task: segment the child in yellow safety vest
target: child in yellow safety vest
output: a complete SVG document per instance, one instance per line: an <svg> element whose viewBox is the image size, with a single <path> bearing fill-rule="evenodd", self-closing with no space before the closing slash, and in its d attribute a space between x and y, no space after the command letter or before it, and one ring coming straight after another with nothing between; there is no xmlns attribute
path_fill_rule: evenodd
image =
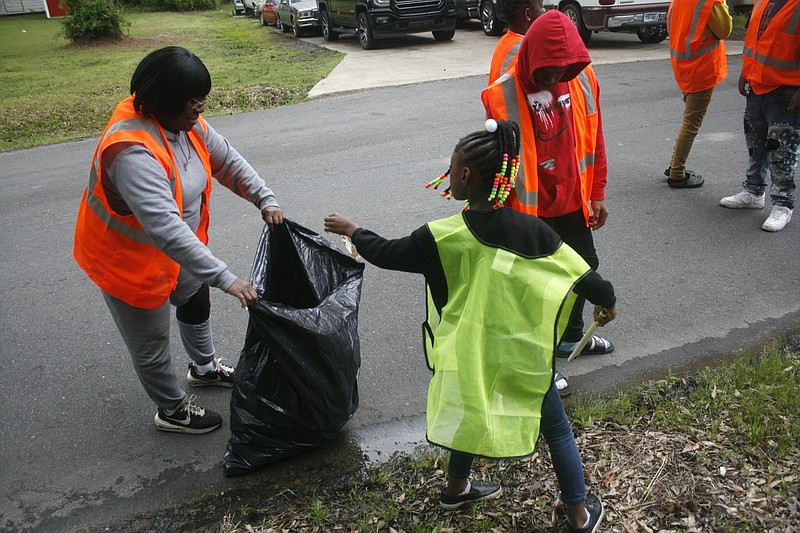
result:
<svg viewBox="0 0 800 533"><path fill-rule="evenodd" d="M495 498L503 492L498 482L469 480L474 456L497 458L522 457L533 453L540 431L548 444L571 531L595 532L603 516L603 505L595 494L587 494L581 461L572 430L553 380L553 357L578 294L595 304L595 318L603 326L617 315L613 286L601 277L542 220L503 206L515 179L519 163L520 130L514 122L488 120L485 129L462 138L452 154L450 169L431 183L435 188L449 176L448 196L468 202L462 213L426 224L406 237L389 241L361 227L344 215L334 213L323 220L326 231L350 237L363 258L379 267L425 275L428 300L428 318L424 326L426 358L433 375L429 385L427 407L427 437L430 442L450 450L447 487L440 495L440 506L453 510L467 503Z"/></svg>

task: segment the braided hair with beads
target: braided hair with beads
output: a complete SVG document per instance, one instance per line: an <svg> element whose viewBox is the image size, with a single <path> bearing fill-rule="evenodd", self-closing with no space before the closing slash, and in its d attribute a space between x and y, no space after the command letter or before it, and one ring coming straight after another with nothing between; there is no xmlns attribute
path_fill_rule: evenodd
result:
<svg viewBox="0 0 800 533"><path fill-rule="evenodd" d="M520 132L519 127L515 122L509 121L488 119L485 124L485 130L472 133L460 139L454 150L462 154L464 158L464 164L472 169L475 175L487 180L487 189L491 179L491 191L487 200L494 201L493 209L497 209L502 206L513 188L520 164ZM425 186L436 188L449 176L450 168L444 173ZM449 188L441 195L450 198ZM468 203L464 209L469 208Z"/></svg>

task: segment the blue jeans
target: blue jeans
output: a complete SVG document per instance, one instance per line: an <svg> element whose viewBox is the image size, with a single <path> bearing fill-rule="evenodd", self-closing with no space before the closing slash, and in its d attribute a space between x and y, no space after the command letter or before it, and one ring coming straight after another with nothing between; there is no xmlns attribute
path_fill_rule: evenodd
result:
<svg viewBox="0 0 800 533"><path fill-rule="evenodd" d="M571 505L585 501L586 491L582 464L570 422L567 417L557 388L553 383L544 398L542 408L540 430L548 445L555 473L558 480L561 492L561 502ZM453 477L460 478L465 478L469 477L474 456L452 450L448 467L448 474Z"/></svg>
<svg viewBox="0 0 800 533"><path fill-rule="evenodd" d="M770 191L773 206L782 206L793 209L795 202L795 188L794 175L798 160L798 149L800 145L800 116L791 114L787 109L791 99L800 88L791 86L783 86L759 96L750 90L747 97L744 118L745 139L749 154L749 163L743 188L758 197L766 191L767 170L770 174L772 185Z"/></svg>

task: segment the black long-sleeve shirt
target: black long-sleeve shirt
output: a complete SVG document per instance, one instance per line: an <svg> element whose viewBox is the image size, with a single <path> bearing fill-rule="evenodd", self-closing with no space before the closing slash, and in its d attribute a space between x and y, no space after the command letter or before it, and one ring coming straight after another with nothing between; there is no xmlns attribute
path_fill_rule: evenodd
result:
<svg viewBox="0 0 800 533"><path fill-rule="evenodd" d="M435 306L440 312L448 300L446 279L434 238L426 224L403 238L389 240L361 227L353 233L352 240L360 254L369 262L381 268L422 274L428 283ZM566 246L552 229L538 218L506 208L491 211L480 211L468 210L462 214L468 228L477 239L486 245L504 249L523 257L532 258L550 255L560 246ZM608 308L614 306L616 302L613 286L593 270L576 283L575 292L594 304Z"/></svg>

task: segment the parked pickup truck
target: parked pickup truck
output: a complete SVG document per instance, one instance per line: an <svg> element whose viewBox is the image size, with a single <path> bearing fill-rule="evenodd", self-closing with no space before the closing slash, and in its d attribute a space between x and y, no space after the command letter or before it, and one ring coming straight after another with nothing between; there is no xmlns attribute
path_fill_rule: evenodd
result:
<svg viewBox="0 0 800 533"><path fill-rule="evenodd" d="M658 0L544 0L544 8L549 9L557 8L570 17L575 24L584 42L588 43L593 32L603 31L620 32L635 32L643 43L658 43L664 40L668 36L666 28L666 16L670 1Z"/></svg>
<svg viewBox="0 0 800 533"><path fill-rule="evenodd" d="M431 31L437 41L451 40L455 34L456 22L456 11L455 0L316 0L320 15L323 37L327 42L337 40L340 33L357 34L362 48L371 50L377 46L376 37L400 33L417 33Z"/></svg>

